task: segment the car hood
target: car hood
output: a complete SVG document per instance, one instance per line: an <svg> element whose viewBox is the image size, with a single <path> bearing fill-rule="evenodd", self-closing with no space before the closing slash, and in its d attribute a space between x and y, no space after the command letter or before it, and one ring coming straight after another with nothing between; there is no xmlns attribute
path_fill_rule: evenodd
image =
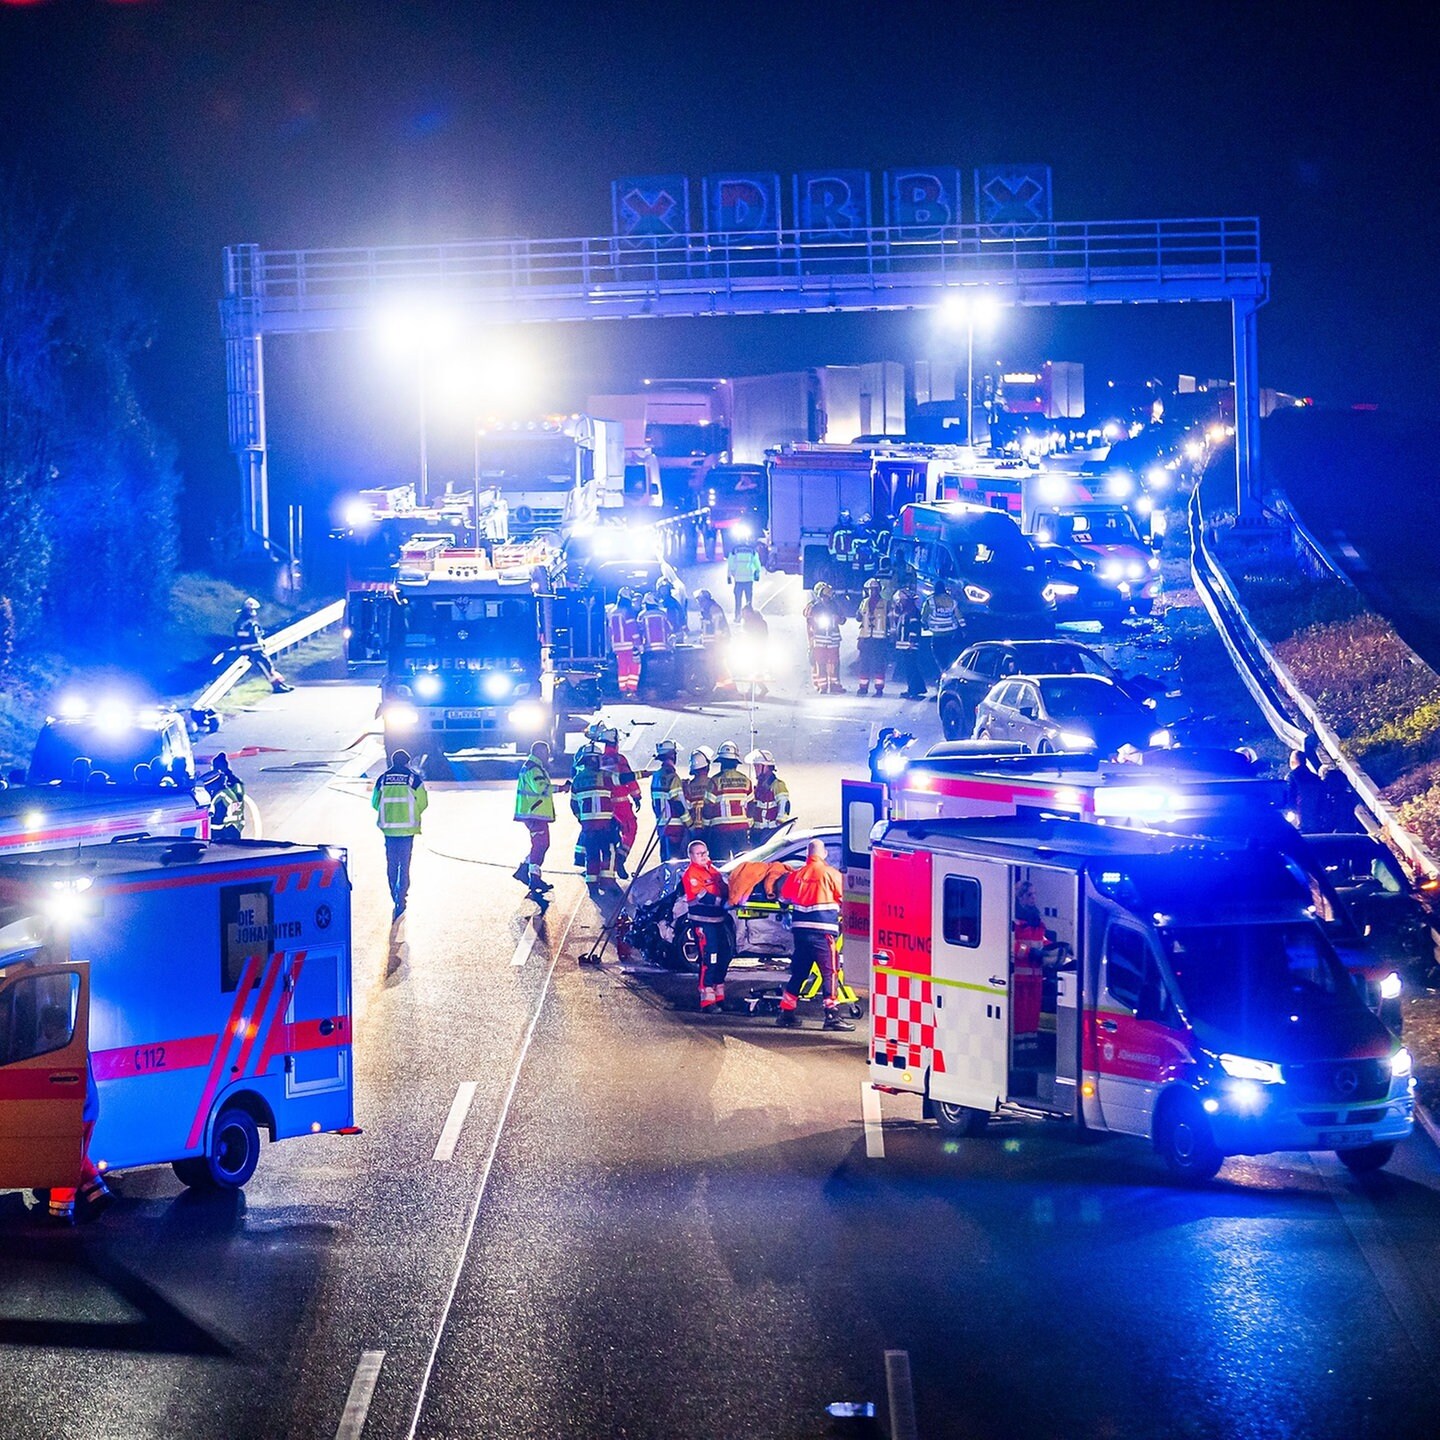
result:
<svg viewBox="0 0 1440 1440"><path fill-rule="evenodd" d="M1354 1003L1302 1005L1294 1012L1283 1006L1252 1010L1248 1014L1237 1006L1235 1015L1220 1023L1197 1021L1193 1028L1198 1042L1215 1054L1235 1054L1291 1066L1318 1060L1351 1060L1384 1059L1391 1054L1395 1041L1382 1022L1355 997Z"/></svg>

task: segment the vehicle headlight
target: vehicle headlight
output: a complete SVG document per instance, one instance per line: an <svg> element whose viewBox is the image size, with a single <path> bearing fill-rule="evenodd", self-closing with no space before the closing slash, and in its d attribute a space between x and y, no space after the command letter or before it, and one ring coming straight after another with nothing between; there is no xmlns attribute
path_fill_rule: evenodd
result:
<svg viewBox="0 0 1440 1440"><path fill-rule="evenodd" d="M1139 561L1131 561L1126 565L1125 572L1126 578L1132 581L1143 579L1145 572L1145 566Z"/></svg>
<svg viewBox="0 0 1440 1440"><path fill-rule="evenodd" d="M1398 972L1392 972L1383 977L1379 984L1379 995L1384 1000L1391 1000L1399 998L1402 992L1402 981Z"/></svg>
<svg viewBox="0 0 1440 1440"><path fill-rule="evenodd" d="M992 599L991 592L983 587L972 583L963 586L963 594L968 601L978 604L986 604Z"/></svg>
<svg viewBox="0 0 1440 1440"><path fill-rule="evenodd" d="M1044 588L1044 596L1052 602L1060 598L1073 596L1079 593L1079 586L1068 582L1049 582Z"/></svg>
<svg viewBox="0 0 1440 1440"><path fill-rule="evenodd" d="M1148 569L1152 572L1158 571L1160 567L1160 558L1152 555L1147 562Z"/></svg>
<svg viewBox="0 0 1440 1440"><path fill-rule="evenodd" d="M1134 499L1134 508L1139 515L1146 516L1152 514L1155 504L1149 495L1143 494Z"/></svg>
<svg viewBox="0 0 1440 1440"><path fill-rule="evenodd" d="M750 525L744 522L735 522L730 528L731 537L737 541L747 541L753 537L753 531Z"/></svg>
<svg viewBox="0 0 1440 1440"><path fill-rule="evenodd" d="M1401 1047L1390 1059L1391 1078L1402 1079L1411 1075L1413 1068L1413 1060L1409 1048Z"/></svg>
<svg viewBox="0 0 1440 1440"><path fill-rule="evenodd" d="M1135 486L1134 478L1130 474L1116 471L1107 475L1105 487L1108 494L1116 498L1127 498L1133 493Z"/></svg>
<svg viewBox="0 0 1440 1440"><path fill-rule="evenodd" d="M1100 575L1105 581L1117 582L1124 577L1124 567L1121 561L1115 560L1108 560L1100 567Z"/></svg>
<svg viewBox="0 0 1440 1440"><path fill-rule="evenodd" d="M1235 1079L1253 1081L1264 1084L1283 1084L1283 1075L1279 1063L1266 1061L1230 1054L1221 1054L1218 1058L1220 1065L1228 1075Z"/></svg>
<svg viewBox="0 0 1440 1440"><path fill-rule="evenodd" d="M411 729L418 725L420 719L418 711L412 706L407 704L391 704L384 708L382 716L386 727L396 729Z"/></svg>
<svg viewBox="0 0 1440 1440"><path fill-rule="evenodd" d="M1151 489L1158 490L1166 488L1169 482L1169 473L1163 466L1153 466L1146 472L1146 481Z"/></svg>
<svg viewBox="0 0 1440 1440"><path fill-rule="evenodd" d="M1167 727L1154 731L1149 737L1148 744L1151 748L1168 748L1172 743L1173 738L1171 732Z"/></svg>
<svg viewBox="0 0 1440 1440"><path fill-rule="evenodd" d="M512 727L518 731L533 733L544 728L547 722L546 710L538 704L526 703L514 706L509 710L508 718Z"/></svg>
<svg viewBox="0 0 1440 1440"><path fill-rule="evenodd" d="M510 676L502 672L491 672L485 676L482 682L483 693L488 697L494 699L500 699L510 694L514 688L514 682Z"/></svg>
<svg viewBox="0 0 1440 1440"><path fill-rule="evenodd" d="M422 699L433 699L440 695L443 688L442 682L438 676L432 673L425 673L416 676L413 682L413 692Z"/></svg>
<svg viewBox="0 0 1440 1440"><path fill-rule="evenodd" d="M894 778L900 775L906 769L907 761L903 754L894 751L890 751L881 755L877 762L877 768L881 774L887 778Z"/></svg>
<svg viewBox="0 0 1440 1440"><path fill-rule="evenodd" d="M1061 730L1058 737L1061 747L1066 750L1080 750L1093 749L1096 743L1092 735L1078 730Z"/></svg>

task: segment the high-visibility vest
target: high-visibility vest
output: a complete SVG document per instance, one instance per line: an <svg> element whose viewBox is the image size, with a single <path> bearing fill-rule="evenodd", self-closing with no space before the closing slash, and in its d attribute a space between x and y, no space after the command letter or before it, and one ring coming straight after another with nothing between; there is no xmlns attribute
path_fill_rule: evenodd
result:
<svg viewBox="0 0 1440 1440"><path fill-rule="evenodd" d="M737 767L724 768L710 780L705 790L702 812L707 825L718 830L748 829L750 804L753 794L753 786L748 776Z"/></svg>
<svg viewBox="0 0 1440 1440"><path fill-rule="evenodd" d="M854 542L854 534L852 530L843 526L838 526L832 531L829 542L830 553L837 559L849 560Z"/></svg>
<svg viewBox="0 0 1440 1440"><path fill-rule="evenodd" d="M727 557L727 575L732 582L753 583L759 580L761 571L759 556L753 549L732 550Z"/></svg>
<svg viewBox="0 0 1440 1440"><path fill-rule="evenodd" d="M682 779L674 765L664 764L651 775L650 793L652 809L658 826L682 824L687 810Z"/></svg>
<svg viewBox="0 0 1440 1440"><path fill-rule="evenodd" d="M212 801L211 812L211 824L214 829L233 827L243 832L244 824L244 784L236 777L230 776L217 791Z"/></svg>
<svg viewBox="0 0 1440 1440"><path fill-rule="evenodd" d="M407 769L388 770L379 777L372 792L372 805L377 812L377 824L386 837L416 836L420 833L422 815L429 801L423 782L415 772Z"/></svg>
<svg viewBox="0 0 1440 1440"><path fill-rule="evenodd" d="M604 754L604 759L613 801L617 806L622 805L632 806L641 793L637 778L627 758L616 749L607 747Z"/></svg>
<svg viewBox="0 0 1440 1440"><path fill-rule="evenodd" d="M701 829L707 823L703 814L703 805L709 782L709 774L691 775L683 782L682 793L685 804L687 825L692 829Z"/></svg>
<svg viewBox="0 0 1440 1440"><path fill-rule="evenodd" d="M860 638L884 639L888 632L888 614L883 600L877 597L873 603L868 598L862 602L857 615Z"/></svg>
<svg viewBox="0 0 1440 1440"><path fill-rule="evenodd" d="M681 877L689 915L692 920L711 924L723 922L725 918L725 906L728 890L724 878L713 864L701 864L691 861Z"/></svg>
<svg viewBox="0 0 1440 1440"><path fill-rule="evenodd" d="M827 601L811 601L803 611L808 633L812 647L818 649L839 649L841 644L840 629L842 619L837 609ZM822 620L828 620L828 624L821 624Z"/></svg>
<svg viewBox="0 0 1440 1440"><path fill-rule="evenodd" d="M671 646L671 623L662 610L647 608L639 615L640 644L645 653L659 653L668 651Z"/></svg>
<svg viewBox="0 0 1440 1440"><path fill-rule="evenodd" d="M640 636L640 629L636 618L616 605L612 605L607 611L607 629L609 642L612 652L634 648Z"/></svg>
<svg viewBox="0 0 1440 1440"><path fill-rule="evenodd" d="M843 884L837 871L822 859L811 859L799 870L788 875L781 887L780 899L792 914L791 929L809 929L837 935L840 931L841 905L843 894Z"/></svg>
<svg viewBox="0 0 1440 1440"><path fill-rule="evenodd" d="M922 612L923 625L933 635L953 633L960 628L960 619L956 601L948 593L943 595L932 595L926 599Z"/></svg>
<svg viewBox="0 0 1440 1440"><path fill-rule="evenodd" d="M532 819L555 820L555 814L552 781L543 766L535 757L528 757L522 764L517 780L515 815L516 820Z"/></svg>
<svg viewBox="0 0 1440 1440"><path fill-rule="evenodd" d="M611 786L597 762L577 767L572 784L573 808L581 825L606 823L614 821L614 807Z"/></svg>
<svg viewBox="0 0 1440 1440"><path fill-rule="evenodd" d="M774 829L790 817L790 801L788 787L784 781L777 776L772 776L768 784L762 780L755 783L750 812L752 825L758 829Z"/></svg>

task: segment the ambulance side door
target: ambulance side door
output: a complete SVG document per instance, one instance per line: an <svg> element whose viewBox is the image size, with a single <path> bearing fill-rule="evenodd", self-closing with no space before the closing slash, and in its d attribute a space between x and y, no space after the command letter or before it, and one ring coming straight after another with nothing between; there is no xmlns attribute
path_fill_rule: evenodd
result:
<svg viewBox="0 0 1440 1440"><path fill-rule="evenodd" d="M285 1017L287 1049L286 1094L290 1099L344 1088L348 1083L349 1048L351 1040L349 1007L342 951L328 948L293 953L287 957L289 1003Z"/></svg>
<svg viewBox="0 0 1440 1440"><path fill-rule="evenodd" d="M82 962L17 966L0 974L0 1189L76 1186L81 1166L83 1114L87 1084L89 1001L89 966Z"/></svg>
<svg viewBox="0 0 1440 1440"><path fill-rule="evenodd" d="M933 854L933 912L932 973L934 988L934 1057L931 1079L931 1098L992 1112L1008 1090L1011 866L1001 861Z"/></svg>

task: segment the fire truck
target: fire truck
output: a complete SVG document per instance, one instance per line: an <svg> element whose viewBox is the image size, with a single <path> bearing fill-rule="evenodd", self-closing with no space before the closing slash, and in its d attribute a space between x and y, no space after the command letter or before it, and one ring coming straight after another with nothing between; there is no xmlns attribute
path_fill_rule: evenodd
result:
<svg viewBox="0 0 1440 1440"><path fill-rule="evenodd" d="M82 1155L82 1117L90 1068L100 1111L87 1154L102 1172L169 1163L187 1186L234 1189L245 1185L258 1161L262 1129L272 1140L352 1130L350 889L343 850L254 840L218 846L165 837L0 860L0 1188L75 1187Z"/></svg>
<svg viewBox="0 0 1440 1440"><path fill-rule="evenodd" d="M948 1134L975 1135L998 1113L1044 1118L1092 1132L1131 1135L1150 1141L1174 1173L1190 1181L1212 1177L1228 1155L1330 1149L1356 1173L1381 1168L1413 1127L1414 1091L1411 1056L1364 1002L1313 916L1310 891L1282 852L1266 846L1232 847L1136 829L1015 816L996 819L889 821L873 838L870 1082L881 1090L922 1096L924 1114Z"/></svg>

